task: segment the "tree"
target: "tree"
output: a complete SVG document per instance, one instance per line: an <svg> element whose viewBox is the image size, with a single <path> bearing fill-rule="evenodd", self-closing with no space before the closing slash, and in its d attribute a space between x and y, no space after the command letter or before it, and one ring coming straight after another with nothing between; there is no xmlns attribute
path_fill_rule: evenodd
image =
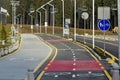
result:
<svg viewBox="0 0 120 80"><path fill-rule="evenodd" d="M1 40L6 40L7 36L6 31L4 25L2 25L1 34Z"/></svg>
<svg viewBox="0 0 120 80"><path fill-rule="evenodd" d="M49 1L51 0L17 0L20 1L20 6L17 7L17 14L19 14L19 13L23 15L24 21L27 21L24 23L30 22L30 17L28 16L29 10L30 12L31 4L35 10ZM89 19L86 21L92 23L91 20L92 22L92 0L76 0L77 2L77 24L81 23L79 24L82 25L83 23L83 19L82 21L80 14L81 16L81 12L79 12L80 10L83 6L84 5L88 7L88 11L87 11L89 14ZM65 18L70 18L71 20L71 26L73 26L74 22L74 6L73 2L70 2L75 0L64 0L65 2ZM53 4L57 10L57 13L55 15L55 22L57 26L62 26L62 1L60 0L52 0L54 1L50 4ZM118 3L114 0L95 0L95 20L97 21L97 10L98 6L102 6L102 5L111 7L115 5L115 3ZM8 8L8 10L11 16L11 8L12 10L10 3L11 0L4 0L4 4L5 4L4 6L7 10ZM42 20L43 22L41 23L44 23L44 11L42 10L41 9L42 13ZM49 12L50 10L51 9L47 7L49 6L45 6L46 10L47 8ZM11 18L9 20L11 23ZM34 17L35 19L35 15L34 13ZM97 24L97 22L95 23Z"/></svg>

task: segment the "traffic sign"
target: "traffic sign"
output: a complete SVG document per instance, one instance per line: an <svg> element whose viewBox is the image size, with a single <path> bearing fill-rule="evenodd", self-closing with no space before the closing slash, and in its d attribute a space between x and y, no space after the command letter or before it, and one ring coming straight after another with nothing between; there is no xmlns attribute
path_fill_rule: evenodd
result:
<svg viewBox="0 0 120 80"><path fill-rule="evenodd" d="M110 26L110 24L109 20L105 19L103 19L98 22L98 27L101 31L105 31L109 30Z"/></svg>
<svg viewBox="0 0 120 80"><path fill-rule="evenodd" d="M110 19L110 7L98 7L98 19Z"/></svg>
<svg viewBox="0 0 120 80"><path fill-rule="evenodd" d="M83 20L84 18L84 20L88 19L89 15L87 12L83 12L81 16Z"/></svg>

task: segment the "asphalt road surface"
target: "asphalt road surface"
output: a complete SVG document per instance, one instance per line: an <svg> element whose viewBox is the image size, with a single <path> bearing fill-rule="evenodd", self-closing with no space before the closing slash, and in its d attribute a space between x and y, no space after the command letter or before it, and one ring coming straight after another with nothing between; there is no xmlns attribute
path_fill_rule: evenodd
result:
<svg viewBox="0 0 120 80"><path fill-rule="evenodd" d="M76 44L66 40L62 39L58 37L51 36L43 34L39 34L38 36L42 37L45 41L46 42L50 43L52 45L57 48L55 55L54 55L52 60L49 61L49 62L41 72L41 73L37 79L36 80L110 80L109 74L106 74L107 72L104 66L105 65L102 65L101 61L98 61L90 52L83 48L80 44ZM108 78L109 76L109 79Z"/></svg>
<svg viewBox="0 0 120 80"><path fill-rule="evenodd" d="M118 50L118 43L113 41L105 41L105 50L113 55L118 58L118 53L119 55ZM95 46L97 46L103 49L104 49L104 40L96 39L95 40ZM85 38L85 40L87 43L91 43L92 45L92 39L90 38ZM83 41L83 37L79 36L77 36L77 40Z"/></svg>
<svg viewBox="0 0 120 80"><path fill-rule="evenodd" d="M30 34L23 34L21 35L22 39L22 44L20 50L19 50L15 53L9 56L2 58L0 58L0 80L21 80L25 79L25 78L28 74L28 69L34 69L34 72L37 68L37 67L41 66L37 64L44 62L43 61L47 58L46 57L51 54L50 51L51 53L51 48L37 38L37 36Z"/></svg>

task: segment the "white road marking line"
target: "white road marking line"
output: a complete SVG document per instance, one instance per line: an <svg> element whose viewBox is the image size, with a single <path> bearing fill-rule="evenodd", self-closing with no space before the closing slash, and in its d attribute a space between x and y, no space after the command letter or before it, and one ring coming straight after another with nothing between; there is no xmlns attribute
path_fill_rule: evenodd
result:
<svg viewBox="0 0 120 80"><path fill-rule="evenodd" d="M74 67L76 64L77 63L73 63Z"/></svg>
<svg viewBox="0 0 120 80"><path fill-rule="evenodd" d="M75 78L77 76L74 74L73 73L72 78Z"/></svg>
<svg viewBox="0 0 120 80"><path fill-rule="evenodd" d="M73 71L77 70L75 69L77 68L73 68Z"/></svg>

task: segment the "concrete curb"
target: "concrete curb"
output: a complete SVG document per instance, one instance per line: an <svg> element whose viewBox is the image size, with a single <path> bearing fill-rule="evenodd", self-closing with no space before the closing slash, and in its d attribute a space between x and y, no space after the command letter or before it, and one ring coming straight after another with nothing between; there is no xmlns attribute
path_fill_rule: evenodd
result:
<svg viewBox="0 0 120 80"><path fill-rule="evenodd" d="M100 60L102 60L102 59L94 50L87 46L83 44L79 43L79 44L83 46L89 50L91 52Z"/></svg>
<svg viewBox="0 0 120 80"><path fill-rule="evenodd" d="M8 55L12 53L18 49L20 45L20 40L17 40L15 43L8 47L2 48L1 47L0 57L2 57Z"/></svg>

